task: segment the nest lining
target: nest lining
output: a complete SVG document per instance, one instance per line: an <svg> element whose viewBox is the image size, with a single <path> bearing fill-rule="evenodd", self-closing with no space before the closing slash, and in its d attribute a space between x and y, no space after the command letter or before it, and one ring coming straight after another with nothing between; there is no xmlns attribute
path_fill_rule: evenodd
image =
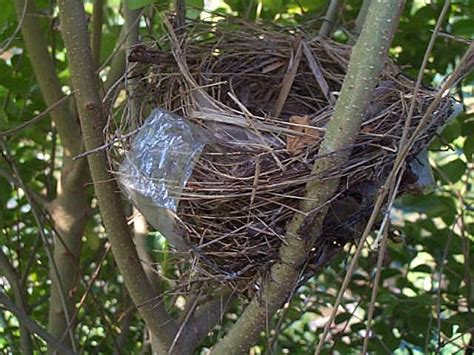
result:
<svg viewBox="0 0 474 355"><path fill-rule="evenodd" d="M145 107L161 107L187 118L206 129L213 137L196 164L191 178L182 193L178 211L180 233L196 250L193 272L206 277L237 285L248 285L278 259L279 246L284 242L286 224L299 210L306 182L340 176L341 182L324 222L322 235L313 251L313 264L323 266L346 243L358 238L372 209L375 195L393 165L414 88L413 81L403 76L391 60L387 60L355 143L350 147L351 153L349 161L336 171L329 171L323 176L313 176L310 170L317 159L319 146L324 136L325 126L330 118L348 66L351 47L287 29L270 28L236 21L223 21L195 24L187 29L185 38L178 39L170 27L167 36L150 47L138 46L131 52L129 60L140 63L129 76L141 75L141 80L135 82L134 93L140 93ZM413 159L418 152L427 146L439 127L445 123L451 112L451 102L448 97L441 102L430 122L418 137L408 159ZM423 87L418 94L411 127L415 127L434 98L434 91ZM120 124L121 133L126 134L141 123L125 121ZM401 191L416 180L408 169Z"/></svg>

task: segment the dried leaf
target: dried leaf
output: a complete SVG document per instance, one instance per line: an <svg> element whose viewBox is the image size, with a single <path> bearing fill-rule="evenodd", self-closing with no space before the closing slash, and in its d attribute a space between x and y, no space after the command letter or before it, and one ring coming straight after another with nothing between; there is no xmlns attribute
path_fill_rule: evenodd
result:
<svg viewBox="0 0 474 355"><path fill-rule="evenodd" d="M310 126L310 121L309 116L297 116L295 115L290 117L289 122L299 126L293 126L291 127L294 131L303 133L306 135L302 136L287 135L287 150L293 155L300 153L305 147L311 146L317 143L320 137L320 132L315 128Z"/></svg>

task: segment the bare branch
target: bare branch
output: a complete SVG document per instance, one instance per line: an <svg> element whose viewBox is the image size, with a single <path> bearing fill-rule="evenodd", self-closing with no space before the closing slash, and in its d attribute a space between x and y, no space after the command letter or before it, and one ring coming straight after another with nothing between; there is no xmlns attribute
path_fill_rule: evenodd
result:
<svg viewBox="0 0 474 355"><path fill-rule="evenodd" d="M333 31L335 26L336 20L343 2L342 0L330 0L330 2L326 13L323 19L323 23L319 32L319 36L324 37L329 37Z"/></svg>
<svg viewBox="0 0 474 355"><path fill-rule="evenodd" d="M35 322L22 310L15 305L4 293L0 291L0 304L2 304L4 308L14 314L18 319L20 323L25 325L30 331L36 334L46 341L51 348L51 349L60 351L66 354L76 354L73 350L61 343L54 337Z"/></svg>
<svg viewBox="0 0 474 355"><path fill-rule="evenodd" d="M8 281L13 292L15 299L15 303L20 311L21 310L24 314L28 314L26 300L26 296L23 290L20 285L20 278L16 271L13 267L4 253L0 247L0 269ZM21 345L22 353L29 354L33 354L33 350L30 333L27 327L20 321L20 329Z"/></svg>
<svg viewBox="0 0 474 355"><path fill-rule="evenodd" d="M94 67L97 68L100 66L100 54L102 34L103 21L104 9L104 0L95 0L93 6L92 16L91 23L91 46L93 58Z"/></svg>
<svg viewBox="0 0 474 355"><path fill-rule="evenodd" d="M353 33L353 37L350 38L349 43L350 44L352 45L356 43L357 39L359 36L365 21L367 14L368 9L370 5L371 0L363 0L363 2L360 9L356 20L355 27Z"/></svg>

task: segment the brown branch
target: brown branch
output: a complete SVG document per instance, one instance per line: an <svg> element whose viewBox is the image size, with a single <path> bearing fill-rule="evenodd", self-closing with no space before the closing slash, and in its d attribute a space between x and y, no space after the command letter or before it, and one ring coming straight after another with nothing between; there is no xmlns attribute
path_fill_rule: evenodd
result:
<svg viewBox="0 0 474 355"><path fill-rule="evenodd" d="M100 58L102 33L104 10L104 0L95 0L93 6L92 16L91 23L91 46L93 58L94 68L98 68L100 65Z"/></svg>
<svg viewBox="0 0 474 355"><path fill-rule="evenodd" d="M196 346L202 342L208 334L222 319L234 300L236 295L230 290L226 289L221 291L213 298L196 309L193 315L189 320L185 329L186 333L190 338L190 343Z"/></svg>
<svg viewBox="0 0 474 355"><path fill-rule="evenodd" d="M26 299L26 295L24 291L20 285L20 278L16 271L13 267L4 253L0 247L0 272L5 276L9 283L14 295L15 303L19 310L25 314L28 314L27 309ZM21 345L22 353L27 354L33 354L33 349L30 332L24 323L20 321L20 341Z"/></svg>
<svg viewBox="0 0 474 355"><path fill-rule="evenodd" d="M58 350L65 354L75 354L75 352L68 347L61 343L54 337L35 322L21 309L14 304L4 293L0 291L0 304L2 304L4 308L14 314L18 319L20 323L24 325L32 332L36 334L42 338L49 345L52 350Z"/></svg>
<svg viewBox="0 0 474 355"><path fill-rule="evenodd" d="M177 326L166 310L163 304L152 302L158 297L149 282L138 257L125 217L117 184L109 168L107 156L103 150L87 156L102 218L112 246L112 250L119 269L124 279L126 286L135 305L139 305L138 309L147 325L158 338L160 343L160 349L163 353L169 348L177 331ZM76 92L76 98L82 130L84 135L85 150L90 150L104 144L103 129L106 123L98 87L98 78L93 69L92 56L88 41L86 19L82 1L76 0L59 0L58 5L60 14L62 34L68 54L73 85Z"/></svg>
<svg viewBox="0 0 474 355"><path fill-rule="evenodd" d="M330 0L328 8L323 20L323 23L319 32L319 36L324 37L329 37L333 31L336 23L338 14L343 3L343 0Z"/></svg>
<svg viewBox="0 0 474 355"><path fill-rule="evenodd" d="M321 159L317 159L311 173L316 176L329 170L336 169L347 160L350 153L350 147L359 131L364 114L384 63L404 2L400 0L387 3L382 1L373 1L369 11L367 24L362 32L360 39L353 49L348 71L332 118L329 124L319 151ZM305 199L299 208L305 214L296 214L288 226L286 233L286 243L280 249L280 261L273 265L269 279L264 282L261 297L254 298L226 336L213 349L214 354L236 354L244 352L254 343L265 326L266 319L274 314L286 300L290 291L297 282L300 271L314 242L321 234L321 227L328 207L320 208L315 216L312 211L321 206L333 196L339 184L339 178L334 178L323 181L310 181L306 187ZM263 305L260 299L265 300Z"/></svg>

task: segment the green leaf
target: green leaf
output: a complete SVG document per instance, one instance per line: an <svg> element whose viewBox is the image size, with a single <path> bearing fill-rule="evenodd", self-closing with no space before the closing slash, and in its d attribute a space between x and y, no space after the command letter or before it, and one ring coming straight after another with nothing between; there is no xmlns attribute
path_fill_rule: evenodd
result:
<svg viewBox="0 0 474 355"><path fill-rule="evenodd" d="M440 169L443 173L444 177L448 179L450 183L454 183L460 180L465 173L467 166L465 162L464 162L460 159L456 159L440 167ZM444 181L444 179L441 180Z"/></svg>
<svg viewBox="0 0 474 355"><path fill-rule="evenodd" d="M339 324L345 322L351 318L352 314L347 312L339 314L335 317L335 324Z"/></svg>
<svg viewBox="0 0 474 355"><path fill-rule="evenodd" d="M433 193L428 195L422 196L403 196L401 200L403 204L402 208L403 208L407 211L425 213L429 217L442 217L451 218L456 215L456 205L453 199L449 197L443 196L439 196Z"/></svg>
<svg viewBox="0 0 474 355"><path fill-rule="evenodd" d="M283 2L281 1L283 0L263 0L263 6L269 9L270 11L275 12L279 12L279 11L282 7Z"/></svg>
<svg viewBox="0 0 474 355"><path fill-rule="evenodd" d="M444 129L441 135L445 143L450 143L458 137L460 136L461 132L461 126L458 120L456 119L451 123L447 126Z"/></svg>
<svg viewBox="0 0 474 355"><path fill-rule="evenodd" d="M153 0L126 0L126 3L129 8L133 10L141 8L151 4L155 1Z"/></svg>
<svg viewBox="0 0 474 355"><path fill-rule="evenodd" d="M410 271L414 272L418 272L423 273L432 274L433 271L428 265L422 264L420 265L419 265L412 270Z"/></svg>
<svg viewBox="0 0 474 355"><path fill-rule="evenodd" d="M463 146L464 154L466 158L469 162L473 162L474 154L474 136L470 135L465 141Z"/></svg>
<svg viewBox="0 0 474 355"><path fill-rule="evenodd" d="M465 37L470 38L474 38L473 26L472 19L470 18L466 18L457 21L453 23L451 32L456 35Z"/></svg>

